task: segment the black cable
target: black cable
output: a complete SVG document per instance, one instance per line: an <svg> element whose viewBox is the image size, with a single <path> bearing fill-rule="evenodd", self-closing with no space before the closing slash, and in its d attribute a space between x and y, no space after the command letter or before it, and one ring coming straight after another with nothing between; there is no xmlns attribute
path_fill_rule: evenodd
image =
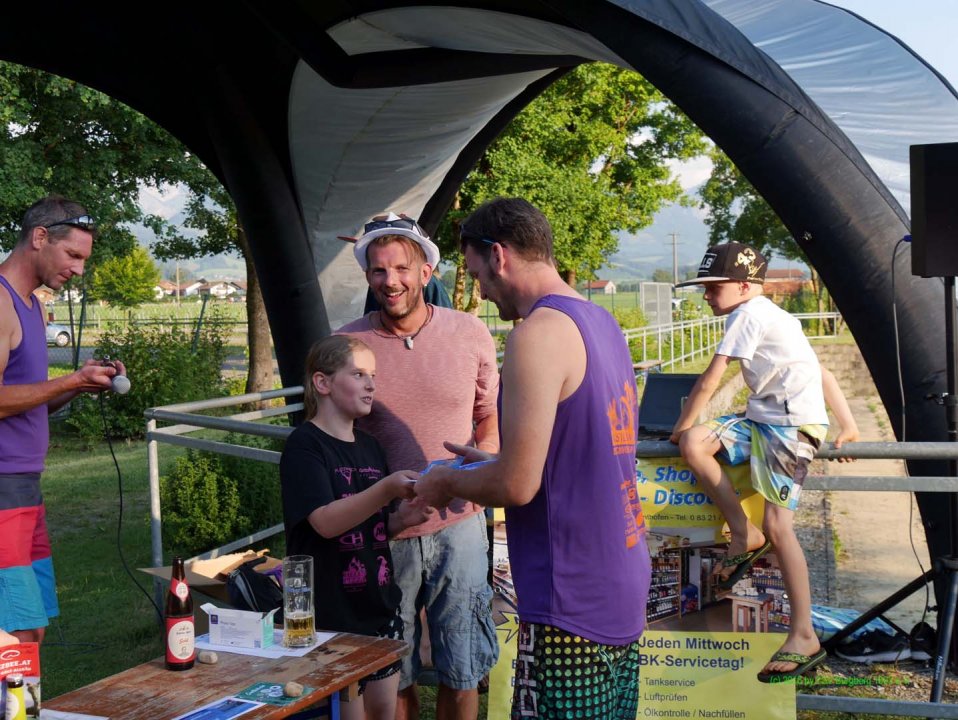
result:
<svg viewBox="0 0 958 720"><path fill-rule="evenodd" d="M897 312L897 297L895 293L895 266L898 252L902 244L911 241L911 236L905 235L894 246L891 264L891 278L892 312L895 346L895 353L898 385L900 394L901 410L901 441L905 442L907 437L906 428L906 398L903 383L903 376L901 364L900 342ZM914 520L914 501L909 497L909 536L910 546L919 568L922 576L926 573L915 545L913 532ZM925 599L924 608L920 622L924 623L929 609L930 597L929 582L924 585Z"/></svg>
<svg viewBox="0 0 958 720"><path fill-rule="evenodd" d="M134 584L147 598L155 610L160 624L164 621L163 614L151 595L140 585L127 563L123 554L121 536L123 513L123 495L122 474L113 447L110 429L108 425L102 391L98 396L105 437L115 466L118 480L119 511L117 525L116 544L119 557L124 570Z"/></svg>

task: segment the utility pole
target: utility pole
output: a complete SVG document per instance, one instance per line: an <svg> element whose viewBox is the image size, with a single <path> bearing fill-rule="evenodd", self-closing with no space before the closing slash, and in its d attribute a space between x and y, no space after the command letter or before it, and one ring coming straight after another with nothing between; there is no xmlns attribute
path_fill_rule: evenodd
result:
<svg viewBox="0 0 958 720"><path fill-rule="evenodd" d="M672 251L673 277L673 285L677 284L678 282L677 257L678 233L673 231L668 235L671 237Z"/></svg>

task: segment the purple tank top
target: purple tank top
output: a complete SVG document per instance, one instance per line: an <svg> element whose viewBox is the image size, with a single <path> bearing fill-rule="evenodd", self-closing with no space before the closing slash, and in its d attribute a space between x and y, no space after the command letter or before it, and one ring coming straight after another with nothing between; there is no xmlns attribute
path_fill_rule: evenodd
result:
<svg viewBox="0 0 958 720"><path fill-rule="evenodd" d="M48 410L45 404L0 420L0 474L38 473L43 472L49 437ZM6 368L3 373L3 384L16 385L44 382L48 379L48 358L45 337L45 330L40 303L36 298L32 297L32 306L27 306L19 295L1 275L0 281L10 294L22 331L22 339L17 347L11 349Z"/></svg>
<svg viewBox="0 0 958 720"><path fill-rule="evenodd" d="M636 485L635 449L638 414L635 379L630 354L618 324L607 311L587 301L550 294L538 300L532 311L545 306L566 313L576 324L586 347L587 367L581 386L569 397L559 403L540 489L528 505L506 509L508 547L521 620L551 625L601 644L622 645L635 641L644 631L651 567L645 536L646 530Z"/></svg>

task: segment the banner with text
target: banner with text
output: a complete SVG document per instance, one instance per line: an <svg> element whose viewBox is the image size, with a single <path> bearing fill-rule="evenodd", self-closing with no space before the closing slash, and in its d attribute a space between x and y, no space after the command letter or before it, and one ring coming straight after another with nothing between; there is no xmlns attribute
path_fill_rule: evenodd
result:
<svg viewBox="0 0 958 720"><path fill-rule="evenodd" d="M716 718L742 720L794 720L796 714L795 687L793 683L766 684L758 681L756 675L780 646L782 639L780 635L763 633L709 633L647 630L641 640L640 694L638 718Z"/></svg>

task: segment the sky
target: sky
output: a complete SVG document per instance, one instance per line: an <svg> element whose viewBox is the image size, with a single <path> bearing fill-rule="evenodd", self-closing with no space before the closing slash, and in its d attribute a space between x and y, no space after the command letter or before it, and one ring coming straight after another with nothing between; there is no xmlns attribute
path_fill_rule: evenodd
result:
<svg viewBox="0 0 958 720"><path fill-rule="evenodd" d="M949 81L958 90L958 53L955 48L955 37L958 30L958 0L828 0L831 4L851 11L900 39ZM672 267L671 233L677 232L679 263L697 263L708 243L706 227L702 221L704 211L668 207L658 214L654 223L632 238L622 240L620 254L613 258L613 267L601 270L600 275L615 277L625 272L630 265L629 258L637 253L654 258L656 267ZM710 166L702 160L675 167L684 189L688 190L701 184L708 178Z"/></svg>

